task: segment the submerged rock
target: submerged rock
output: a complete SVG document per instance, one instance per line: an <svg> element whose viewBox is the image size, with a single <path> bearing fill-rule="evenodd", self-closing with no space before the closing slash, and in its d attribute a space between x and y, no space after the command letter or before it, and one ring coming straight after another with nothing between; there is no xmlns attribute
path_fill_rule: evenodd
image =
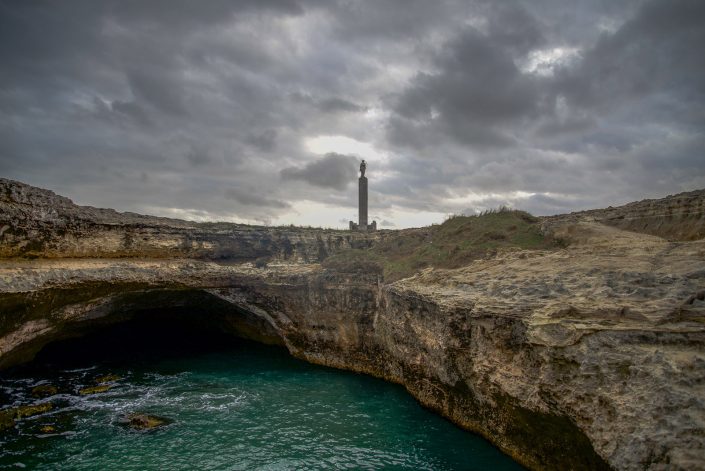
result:
<svg viewBox="0 0 705 471"><path fill-rule="evenodd" d="M3 410L0 410L0 432L10 428L14 427L15 423L14 417L14 413L11 413L12 409L7 409Z"/></svg>
<svg viewBox="0 0 705 471"><path fill-rule="evenodd" d="M106 392L114 386L110 385L104 384L106 385L102 385L87 387L79 390L79 394L82 395L88 395Z"/></svg>
<svg viewBox="0 0 705 471"><path fill-rule="evenodd" d="M115 382L121 379L121 377L115 374L107 374L96 378L95 382L99 384L109 383L111 382Z"/></svg>
<svg viewBox="0 0 705 471"><path fill-rule="evenodd" d="M39 398L52 396L58 393L58 389L54 386L50 384L43 384L34 387L31 392L32 396Z"/></svg>
<svg viewBox="0 0 705 471"><path fill-rule="evenodd" d="M56 432L56 428L52 425L43 425L40 427L40 431L45 434L49 434L54 433Z"/></svg>
<svg viewBox="0 0 705 471"><path fill-rule="evenodd" d="M126 426L135 430L150 430L168 425L173 421L170 419L153 415L138 413L126 415L120 422L121 424Z"/></svg>
<svg viewBox="0 0 705 471"><path fill-rule="evenodd" d="M36 415L49 411L53 408L52 404L49 402L43 402L45 403L33 404L29 405L21 406L14 408L15 414L15 418L19 419Z"/></svg>
<svg viewBox="0 0 705 471"><path fill-rule="evenodd" d="M0 431L11 428L15 425L15 420L33 416L46 412L52 409L52 404L48 402L43 403L27 405L9 408L0 410Z"/></svg>

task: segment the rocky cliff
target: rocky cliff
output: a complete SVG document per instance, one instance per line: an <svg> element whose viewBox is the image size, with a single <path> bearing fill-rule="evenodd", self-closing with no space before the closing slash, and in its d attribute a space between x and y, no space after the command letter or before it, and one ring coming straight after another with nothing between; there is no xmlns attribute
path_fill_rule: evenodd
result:
<svg viewBox="0 0 705 471"><path fill-rule="evenodd" d="M599 223L594 215L574 215L549 220L545 227L568 244L560 250L504 250L455 269L429 269L387 285L378 273L323 268L316 257L270 256L268 264L253 263L260 253L235 254L224 264L209 256L188 259L180 250L158 252L173 258L109 258L109 251L98 258L60 258L6 259L0 262L0 368L26 361L47 343L140 315L185 311L223 330L260 341L284 345L293 355L316 363L367 373L404 385L420 402L468 429L480 433L523 464L536 469L704 469L705 457L705 240L672 241ZM256 230L266 230L275 241L297 230L242 228L227 235L250 248L248 237ZM185 236L191 231L189 223L161 220L167 228ZM23 208L23 227L39 227L31 204ZM83 239L70 231L50 236L53 241ZM6 226L14 221L5 201L0 207ZM331 233L312 230L310 240L326 241ZM373 245L376 239L360 236L349 240ZM159 223L152 219L146 225L158 234ZM209 238L207 227L198 224L195 230ZM94 216L85 218L100 224L111 224Z"/></svg>
<svg viewBox="0 0 705 471"><path fill-rule="evenodd" d="M649 199L631 203L622 206L591 210L545 218L545 227L550 227L555 224L562 226L567 222L575 222L583 220L591 220L622 229L626 230L654 235L671 240L695 240L705 238L705 190L698 190L669 196L659 199Z"/></svg>
<svg viewBox="0 0 705 471"><path fill-rule="evenodd" d="M165 258L182 257L213 260L283 260L309 262L318 261L341 250L352 248L367 248L376 239L383 237L384 233L354 233L343 231L283 227L275 228L225 223L200 223L128 213L76 205L67 198L59 196L50 191L7 179L0 179L0 257L49 258L84 257L136 257Z"/></svg>

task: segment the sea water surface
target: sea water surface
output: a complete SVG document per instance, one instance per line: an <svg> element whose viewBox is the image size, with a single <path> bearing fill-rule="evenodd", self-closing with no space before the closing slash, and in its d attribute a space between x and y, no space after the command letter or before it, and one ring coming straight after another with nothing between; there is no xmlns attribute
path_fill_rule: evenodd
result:
<svg viewBox="0 0 705 471"><path fill-rule="evenodd" d="M0 375L0 407L51 401L52 411L18 421L15 428L0 433L0 469L92 470L207 469L221 470L362 469L455 470L513 470L522 468L480 437L461 430L448 421L421 407L402 387L362 375L311 365L291 357L282 349L237 340L193 342L187 333L181 337L156 331L138 334L128 328L47 348L32 365ZM134 431L119 423L125 415L136 412L154 414L174 420L168 426L150 431ZM116 375L107 392L85 395L78 394L82 388L96 385L96 379L106 375ZM53 384L60 393L45 399L32 398L31 389L38 384ZM49 434L45 425L55 428Z"/></svg>

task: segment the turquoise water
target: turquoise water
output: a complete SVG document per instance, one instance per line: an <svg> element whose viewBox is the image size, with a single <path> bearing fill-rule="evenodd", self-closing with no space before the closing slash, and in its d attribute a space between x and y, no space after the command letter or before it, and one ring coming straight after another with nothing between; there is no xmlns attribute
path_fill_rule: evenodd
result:
<svg viewBox="0 0 705 471"><path fill-rule="evenodd" d="M0 399L2 406L52 401L52 411L19 421L14 429L0 433L0 468L17 469L85 470L208 469L229 470L350 469L469 470L513 470L522 468L481 438L464 431L422 407L400 387L370 377L311 365L292 358L281 349L233 340L205 341L196 346L187 335L165 347L147 336L139 339L129 329L117 334L77 341L46 350L32 366L0 376ZM154 414L174 420L167 427L145 432L132 431L118 423L124 415L135 412ZM96 385L96 378L108 373L120 376L107 392L83 396L77 393L81 388ZM59 394L42 400L31 398L31 387L41 383L51 383L59 388ZM55 430L48 434L40 429L51 424Z"/></svg>

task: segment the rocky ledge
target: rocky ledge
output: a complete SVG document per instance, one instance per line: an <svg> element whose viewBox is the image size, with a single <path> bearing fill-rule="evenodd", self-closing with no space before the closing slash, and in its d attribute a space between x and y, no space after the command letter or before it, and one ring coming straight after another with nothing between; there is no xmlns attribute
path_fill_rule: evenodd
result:
<svg viewBox="0 0 705 471"><path fill-rule="evenodd" d="M293 355L312 362L374 375L404 385L420 402L466 428L481 434L514 458L532 469L705 469L705 240L678 241L625 230L598 222L593 214L550 220L550 231L568 246L557 250L504 250L457 269L425 269L414 276L386 284L379 274L325 268L313 258L268 256L267 263L258 263L254 256L224 260L186 258L179 252L172 258L62 258L4 259L0 263L0 369L26 361L47 343L141 315L190 316L237 335L286 347ZM326 239L332 233L311 231L313 241ZM278 229L267 229L277 241ZM238 230L226 235L237 240ZM647 211L641 216L653 220Z"/></svg>
<svg viewBox="0 0 705 471"><path fill-rule="evenodd" d="M262 264L271 259L308 262L321 260L332 254L351 248L365 248L383 237L384 233L354 233L343 231L293 227L281 227L275 228L228 223L202 223L128 213L120 213L114 210L75 205L71 200L44 189L38 188L15 181L0 178L0 257L44 258L91 257L109 258L126 257L170 258L178 257L213 260L243 261L258 259Z"/></svg>

